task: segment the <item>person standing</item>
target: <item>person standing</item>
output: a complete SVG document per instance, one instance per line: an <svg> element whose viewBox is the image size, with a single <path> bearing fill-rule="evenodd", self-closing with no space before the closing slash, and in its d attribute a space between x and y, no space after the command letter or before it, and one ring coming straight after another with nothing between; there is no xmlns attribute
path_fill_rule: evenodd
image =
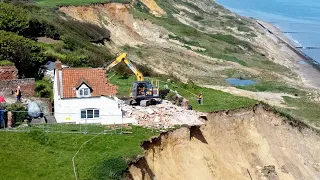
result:
<svg viewBox="0 0 320 180"><path fill-rule="evenodd" d="M198 100L198 104L202 104L203 95L202 92L199 94Z"/></svg>
<svg viewBox="0 0 320 180"><path fill-rule="evenodd" d="M16 94L17 102L19 102L21 101L21 95L22 97L20 86L18 86L15 93L16 93L15 96Z"/></svg>

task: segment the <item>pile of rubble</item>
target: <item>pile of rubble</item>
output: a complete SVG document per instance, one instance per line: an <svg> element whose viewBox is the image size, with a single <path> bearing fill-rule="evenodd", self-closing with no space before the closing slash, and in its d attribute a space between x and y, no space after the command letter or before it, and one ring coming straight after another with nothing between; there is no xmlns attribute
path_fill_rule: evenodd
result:
<svg viewBox="0 0 320 180"><path fill-rule="evenodd" d="M134 118L137 125L145 127L168 128L172 127L175 125L199 125L203 124L203 119L202 121L201 116L206 116L206 114L198 112L191 110L187 110L186 108L177 106L167 101L161 102L163 103L152 106L145 107L137 106L122 105L122 109L124 113L124 118Z"/></svg>

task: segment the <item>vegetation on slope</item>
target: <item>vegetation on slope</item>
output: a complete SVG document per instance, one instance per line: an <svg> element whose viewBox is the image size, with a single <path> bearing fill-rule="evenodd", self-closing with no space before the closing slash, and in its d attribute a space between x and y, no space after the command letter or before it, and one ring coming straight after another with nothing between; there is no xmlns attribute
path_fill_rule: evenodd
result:
<svg viewBox="0 0 320 180"><path fill-rule="evenodd" d="M107 29L102 28L92 24L69 20L62 19L59 13L52 9L41 8L28 4L22 4L0 3L0 28L1 32L0 39L0 51L1 53L0 60L8 60L14 63L18 69L20 75L27 77L37 77L38 68L48 60L59 59L64 63L74 67L83 66L100 67L104 65L106 61L110 61L113 57L107 48L94 45L93 43L98 43L109 39L110 33ZM58 40L58 43L51 44L36 42L37 37L45 37Z"/></svg>
<svg viewBox="0 0 320 180"><path fill-rule="evenodd" d="M173 35L169 35L169 38L177 40L187 45L200 47L206 50L195 50L196 52L219 59L235 62L241 65L269 71L274 71L281 74L290 74L291 70L281 65L275 63L266 58L264 55L256 51L256 47L251 43L245 39L254 38L246 33L244 34L234 34L234 32L230 32L230 28L234 28L247 29L245 30L251 33L247 27L253 26L251 22L241 17L228 15L230 12L215 3L217 10L218 11L206 12L191 3L175 0L168 0L166 1L156 1L167 13L167 15L162 17L156 17L150 14L143 5L137 5L132 10L134 17L139 19L148 20L155 24L156 24L165 28L169 31L173 33ZM177 17L181 12L186 13L182 16L189 19L195 16L199 16L204 19L196 22L198 24L183 24ZM182 4L198 14L189 12L182 9L178 9L175 5L178 4ZM216 29L212 32L210 32L210 28ZM227 15L218 14L222 12ZM221 33L222 31L226 33Z"/></svg>

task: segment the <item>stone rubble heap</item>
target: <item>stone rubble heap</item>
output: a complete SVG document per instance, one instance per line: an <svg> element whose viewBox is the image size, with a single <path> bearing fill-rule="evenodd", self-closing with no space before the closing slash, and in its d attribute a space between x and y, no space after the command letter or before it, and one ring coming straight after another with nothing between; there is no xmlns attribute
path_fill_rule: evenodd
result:
<svg viewBox="0 0 320 180"><path fill-rule="evenodd" d="M124 118L134 118L139 126L148 127L165 128L169 128L175 125L185 125L183 124L192 125L199 125L203 124L203 120L201 120L200 116L206 116L206 114L198 112L191 110L187 110L183 107L176 106L171 103L167 101L161 102L163 103L152 106L144 107L138 106L122 105L122 109L124 113Z"/></svg>

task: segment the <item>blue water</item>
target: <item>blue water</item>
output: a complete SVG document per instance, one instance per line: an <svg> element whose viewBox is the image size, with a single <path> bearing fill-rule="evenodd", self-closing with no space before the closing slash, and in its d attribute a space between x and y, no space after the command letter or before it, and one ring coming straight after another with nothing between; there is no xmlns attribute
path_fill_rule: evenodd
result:
<svg viewBox="0 0 320 180"><path fill-rule="evenodd" d="M232 85L235 86L247 86L251 85L256 84L256 82L251 80L244 80L236 78L229 78L225 80L227 81L225 82L227 82Z"/></svg>
<svg viewBox="0 0 320 180"><path fill-rule="evenodd" d="M217 0L218 3L224 6L230 10L238 14L245 16L251 17L272 23L283 31L286 32L297 32L295 33L286 34L297 46L312 47L320 47L320 0ZM315 60L320 62L320 49L303 49L304 52Z"/></svg>

